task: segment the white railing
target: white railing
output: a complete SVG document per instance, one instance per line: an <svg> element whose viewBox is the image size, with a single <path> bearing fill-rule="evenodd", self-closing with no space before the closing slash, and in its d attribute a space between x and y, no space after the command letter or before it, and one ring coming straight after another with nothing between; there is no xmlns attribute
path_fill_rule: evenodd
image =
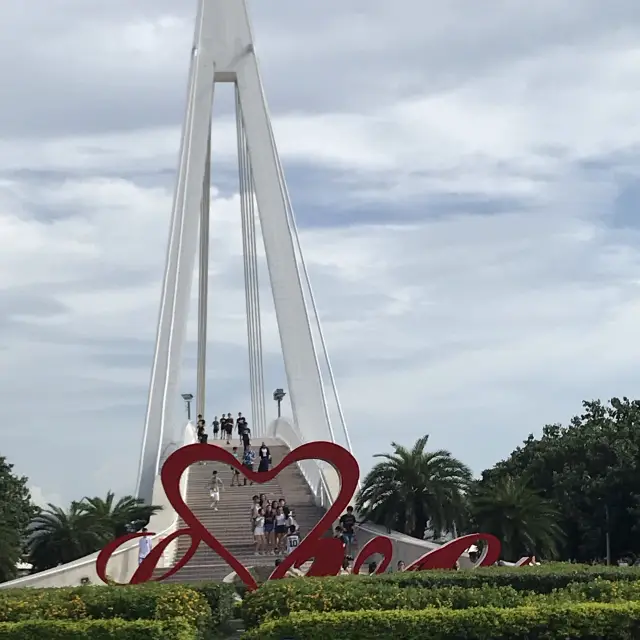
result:
<svg viewBox="0 0 640 640"><path fill-rule="evenodd" d="M338 486L332 491L332 485L327 481L326 474L327 470L322 468L317 460L304 460L297 462L297 466L310 489L317 505L327 509L333 502L339 490L339 480L336 473L334 473ZM269 425L269 435L280 440L291 450L301 446L305 441L296 427L284 418L278 418Z"/></svg>
<svg viewBox="0 0 640 640"><path fill-rule="evenodd" d="M33 587L39 588L49 587L77 586L88 580L92 584L100 583L95 567L98 552L69 563L38 573L0 584L0 588ZM163 508L150 519L148 529L157 533L152 539L155 544L178 529L178 516L166 497L159 476L157 476L154 486L152 503ZM128 582L138 564L138 539L124 545L113 554L107 570L108 575L117 582ZM163 555L161 566L169 567L174 563L177 546L177 540L169 545ZM194 426L190 423L186 425L182 445L191 444L197 441ZM185 499L188 480L188 469L181 479L180 486L182 495Z"/></svg>

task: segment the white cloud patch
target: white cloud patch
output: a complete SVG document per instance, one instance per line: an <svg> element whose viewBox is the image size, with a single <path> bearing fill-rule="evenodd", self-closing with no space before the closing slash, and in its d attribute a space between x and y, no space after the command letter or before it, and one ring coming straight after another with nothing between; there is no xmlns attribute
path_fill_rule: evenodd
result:
<svg viewBox="0 0 640 640"><path fill-rule="evenodd" d="M634 393L640 269L637 225L621 229L613 219L621 191L638 176L640 86L637 3L618 2L613 9L589 0L567 11L545 0L529 7L493 0L477 11L467 3L399 2L415 10L416 20L404 20L400 5L374 1L345 7L333 0L321 9L288 2L268 14L256 4L256 22L267 93L274 108L274 126L302 226L301 236L356 453L366 471L371 454L430 432L432 446L449 448L478 471L508 453L526 435L548 421L567 420L585 398ZM77 0L51 0L51 19L16 12L18 0L12 0L1 30L0 65L23 78L0 107L0 195L0 424L4 454L32 479L35 500L66 501L112 489L120 493L133 490L158 307L193 16L172 2L115 3L90 10ZM223 91L215 127L211 286L210 412L249 410L238 198L223 183L235 154L235 135L228 113L228 96ZM284 385L272 305L264 290L266 390ZM185 355L184 389L194 385L194 352L191 344ZM314 186L312 199L298 180L303 173ZM47 100L33 100L42 90L46 83Z"/></svg>

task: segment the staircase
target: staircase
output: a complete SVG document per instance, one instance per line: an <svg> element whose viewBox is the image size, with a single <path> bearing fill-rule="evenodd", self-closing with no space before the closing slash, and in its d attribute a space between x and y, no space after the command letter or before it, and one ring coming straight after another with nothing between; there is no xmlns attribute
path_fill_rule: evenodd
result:
<svg viewBox="0 0 640 640"><path fill-rule="evenodd" d="M283 470L276 478L264 484L242 485L244 477L240 476L241 487L230 486L233 473L228 466L218 463L207 462L206 464L195 464L190 467L187 491L187 505L206 527L245 567L275 567L275 556L255 556L251 518L252 495L266 493L270 501L285 497L288 506L294 511L303 538L308 533L324 514L324 509L315 505L311 492L295 463ZM221 581L233 570L216 553L202 543L188 564L165 581L191 583L207 581ZM209 495L208 484L214 469L218 471L218 476L225 482L217 512L210 508L211 500ZM273 439L264 439L271 452L274 466L278 464L289 451L280 441ZM190 539L185 535L178 539L177 558L182 557L190 546ZM220 446L229 451L238 444L237 437L230 446L223 440L209 440L210 446ZM158 577L168 570L163 568L154 571L154 577ZM256 452L262 441L254 441L253 445ZM180 527L185 525L181 520Z"/></svg>

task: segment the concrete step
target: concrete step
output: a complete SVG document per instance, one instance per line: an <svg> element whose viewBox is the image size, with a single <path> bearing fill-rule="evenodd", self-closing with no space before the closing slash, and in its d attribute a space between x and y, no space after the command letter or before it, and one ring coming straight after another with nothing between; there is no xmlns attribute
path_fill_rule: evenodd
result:
<svg viewBox="0 0 640 640"><path fill-rule="evenodd" d="M275 567L276 555L258 556L254 554L253 535L250 518L253 495L264 493L270 501L285 498L287 504L294 512L303 536L313 528L324 514L324 510L315 505L312 494L295 464L286 468L275 478L263 484L243 485L242 479L239 487L230 485L234 475L227 464L208 462L204 464L195 464L190 467L186 502L192 511L215 537L245 566ZM174 582L195 582L222 579L233 570L214 552L202 543L189 563L168 580ZM212 509L208 486L214 468L226 488L221 494L217 512ZM270 448L274 464L278 463L289 451L277 441L265 441ZM178 539L177 557L182 556L190 546L190 540L186 536ZM227 450L237 445L237 439L230 445L209 441L214 446L221 446ZM158 569L155 573L156 578L167 569ZM260 446L261 440L253 443L256 449Z"/></svg>

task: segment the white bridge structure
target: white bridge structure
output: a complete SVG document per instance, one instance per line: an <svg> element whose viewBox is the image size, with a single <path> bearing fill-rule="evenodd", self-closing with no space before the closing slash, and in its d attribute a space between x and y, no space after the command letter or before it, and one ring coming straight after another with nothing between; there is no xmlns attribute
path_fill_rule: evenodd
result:
<svg viewBox="0 0 640 640"><path fill-rule="evenodd" d="M326 440L352 448L305 263L291 203L274 136L255 49L246 0L199 0L187 92L187 104L183 127L153 363L137 483L137 497L164 507L148 525L162 539L178 527L177 516L167 501L158 476L163 462L176 447L195 442L194 425L188 424L180 441L172 441L180 396L180 374L196 258L198 262L198 314L196 414L206 415L207 323L210 225L215 223L215 209L210 206L212 144L211 131L214 88L221 82L235 85L237 144L251 399L251 423L253 439L267 439L291 449L309 441ZM266 421L258 277L258 226L261 231L286 374L293 417ZM66 565L0 585L44 587L96 582L95 554ZM325 508L335 499L340 482L333 468L318 461L299 462L299 469L318 506ZM137 565L137 543L121 547L108 566L111 578L125 583ZM396 542L395 558L409 562L437 545L398 534L390 534ZM175 542L165 551L165 567L174 564L177 549ZM364 526L360 538L385 533L381 528ZM186 494L188 484L188 471L181 481Z"/></svg>

